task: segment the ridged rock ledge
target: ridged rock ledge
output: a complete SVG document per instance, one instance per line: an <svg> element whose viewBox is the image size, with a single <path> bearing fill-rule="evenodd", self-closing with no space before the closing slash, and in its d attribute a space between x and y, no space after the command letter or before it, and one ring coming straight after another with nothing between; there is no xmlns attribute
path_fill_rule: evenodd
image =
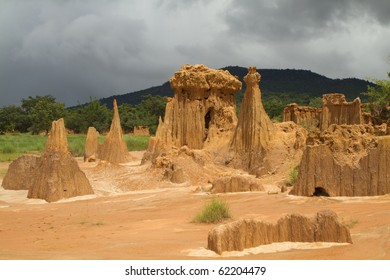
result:
<svg viewBox="0 0 390 280"><path fill-rule="evenodd" d="M279 242L325 242L352 243L351 235L348 228L338 221L337 215L333 212L328 210L318 212L314 217L307 217L297 214L288 215L278 220L276 224L250 219L243 219L231 223L220 225L210 231L208 237L208 249L220 254L226 251L243 251L244 249Z"/></svg>

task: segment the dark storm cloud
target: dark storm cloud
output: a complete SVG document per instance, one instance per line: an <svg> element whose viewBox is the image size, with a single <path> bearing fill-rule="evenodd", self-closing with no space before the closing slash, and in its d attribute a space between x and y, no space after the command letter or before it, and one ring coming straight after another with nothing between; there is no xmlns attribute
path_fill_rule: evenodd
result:
<svg viewBox="0 0 390 280"><path fill-rule="evenodd" d="M368 17L385 25L390 24L390 2L386 0L373 1L337 0L318 1L308 0L277 0L273 1L261 0L252 0L244 1L234 0L227 11L226 16L226 21L231 32L240 36L251 36L251 38L261 41L270 41L285 42L297 40L307 40L319 38L333 32L339 32L345 30L349 27L349 22L356 18L363 17Z"/></svg>
<svg viewBox="0 0 390 280"><path fill-rule="evenodd" d="M17 103L28 96L51 94L68 105L86 102L91 97L101 98L115 94L122 94L162 84L184 63L202 63L215 68L231 65L251 66L255 65L261 68L291 68L308 69L334 78L353 77L363 78L368 77L385 78L389 68L388 59L390 52L390 4L388 0L369 1L336 0L326 1L304 0L247 1L229 0L214 0L179 1L169 0L138 1L74 0L63 1L36 0L24 1L0 0L0 106Z"/></svg>
<svg viewBox="0 0 390 280"><path fill-rule="evenodd" d="M227 10L224 18L228 28L227 32L230 36L238 38L243 42L249 42L257 45L257 58L253 63L263 64L267 67L294 68L304 68L313 70L332 77L350 77L355 76L361 78L376 76L384 77L387 57L390 53L390 41L384 38L389 37L390 13L390 2L386 0L372 1L334 0L326 1L296 0L292 1L284 0L268 1L264 0L244 1L233 0Z"/></svg>
<svg viewBox="0 0 390 280"><path fill-rule="evenodd" d="M85 102L91 97L99 97L126 92L130 87L143 88L142 79L139 75L137 69L141 69L146 56L147 46L144 36L147 30L144 20L135 15L133 18L119 14L115 11L104 10L104 5L100 5L99 9L94 6L95 2L80 2L50 1L37 3L25 2L23 6L18 2L6 2L1 17L2 26L0 30L1 37L7 39L0 42L0 61L2 66L0 70L1 96L1 103L15 103L20 100L20 96L52 94L56 96L58 100L74 104L78 101ZM131 14L131 5L127 11Z"/></svg>

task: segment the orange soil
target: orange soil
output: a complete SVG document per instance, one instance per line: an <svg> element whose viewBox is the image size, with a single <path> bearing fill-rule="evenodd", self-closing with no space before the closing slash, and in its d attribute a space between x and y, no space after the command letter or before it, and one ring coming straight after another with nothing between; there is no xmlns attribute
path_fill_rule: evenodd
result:
<svg viewBox="0 0 390 280"><path fill-rule="evenodd" d="M0 259L206 259L206 255L197 257L189 256L188 251L207 247L208 232L214 225L192 223L191 220L214 195L194 192L195 186L172 185L157 189L135 191L118 194L109 192L96 196L87 196L81 199L47 203L37 200L25 200L27 191L6 191L0 188ZM351 225L352 245L339 246L310 250L291 250L274 253L264 253L233 257L237 259L390 259L390 196L362 198L324 198L296 197L285 194L269 195L265 192L217 194L229 202L233 219L246 218L258 218L268 221L274 221L287 213L297 213L311 215L322 209L334 210L344 222ZM90 179L93 187L97 184L101 188L104 182L91 179L95 172L102 172L93 168L93 164L78 163ZM132 171L137 166L128 166L129 177Z"/></svg>

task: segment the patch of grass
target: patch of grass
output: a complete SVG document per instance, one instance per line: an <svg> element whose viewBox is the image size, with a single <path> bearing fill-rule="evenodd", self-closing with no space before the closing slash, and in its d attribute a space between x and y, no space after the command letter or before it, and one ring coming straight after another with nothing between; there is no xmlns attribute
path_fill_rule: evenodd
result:
<svg viewBox="0 0 390 280"><path fill-rule="evenodd" d="M296 167L291 168L290 172L289 172L288 185L293 186L297 180L299 171L299 166L294 166Z"/></svg>
<svg viewBox="0 0 390 280"><path fill-rule="evenodd" d="M133 136L125 135L124 137L129 151L142 151L147 149L150 137L151 136Z"/></svg>
<svg viewBox="0 0 390 280"><path fill-rule="evenodd" d="M80 157L84 155L84 154L86 135L80 134L76 134L72 135L68 135L67 138L70 151L73 157Z"/></svg>
<svg viewBox="0 0 390 280"><path fill-rule="evenodd" d="M33 153L40 154L44 150L47 139L47 136L40 135L24 134L14 133L16 134L10 134L0 135L0 162L11 161L19 157L24 154L29 153ZM73 156L78 157L83 156L85 144L86 134L75 134L73 135L68 135L67 138L70 151Z"/></svg>
<svg viewBox="0 0 390 280"><path fill-rule="evenodd" d="M16 152L16 148L15 147L10 144L12 143L7 143L2 147L1 148L0 152L6 154L11 154Z"/></svg>
<svg viewBox="0 0 390 280"><path fill-rule="evenodd" d="M136 136L124 135L124 138L127 145L128 150L131 151L142 151L147 149L149 142L150 136ZM105 139L106 135L99 135L98 139L99 143L99 144L103 144Z"/></svg>
<svg viewBox="0 0 390 280"><path fill-rule="evenodd" d="M33 153L40 154L44 150L47 139L48 136L16 133L14 134L10 134L0 135L0 162L10 161L14 160L24 154L29 153ZM67 136L69 148L72 156L78 157L83 156L85 146L86 134L72 134ZM129 151L138 151L145 150L148 146L150 136L133 136L125 135L125 140ZM99 143L104 143L105 135L99 135Z"/></svg>
<svg viewBox="0 0 390 280"><path fill-rule="evenodd" d="M4 178L6 174L8 169L0 169L0 178Z"/></svg>
<svg viewBox="0 0 390 280"><path fill-rule="evenodd" d="M203 209L193 220L193 222L204 223L216 223L220 222L225 219L227 219L231 217L229 207L226 201L215 199L214 199L207 203L206 203Z"/></svg>
<svg viewBox="0 0 390 280"><path fill-rule="evenodd" d="M14 133L16 134L10 134L0 135L0 162L11 161L19 157L23 154L30 153L39 153L43 151L47 138L46 136L26 134Z"/></svg>

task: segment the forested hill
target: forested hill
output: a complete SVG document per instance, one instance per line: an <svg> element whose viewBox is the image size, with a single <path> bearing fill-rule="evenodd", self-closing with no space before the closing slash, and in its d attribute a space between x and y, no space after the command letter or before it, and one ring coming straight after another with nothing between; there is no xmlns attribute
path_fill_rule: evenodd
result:
<svg viewBox="0 0 390 280"><path fill-rule="evenodd" d="M311 97L320 97L326 93L344 93L348 100L358 97L362 97L361 93L367 91L367 85L374 85L370 82L354 78L342 79L332 79L316 73L306 70L285 69L281 70L277 69L258 69L258 71L261 75L260 87L264 95L277 94L286 93L303 94L307 94ZM248 72L247 68L236 66L229 66L222 69L228 70L233 75L237 75L243 83L243 78ZM242 86L246 86L244 82Z"/></svg>
<svg viewBox="0 0 390 280"><path fill-rule="evenodd" d="M290 102L296 102L306 106L310 99L314 97L320 97L325 93L344 93L349 101L357 97L364 98L361 93L367 91L367 85L374 85L370 82L354 78L344 79L331 79L308 70L282 69L284 70L274 69L257 69L261 76L260 87L265 98L279 97ZM142 96L147 95L172 96L173 92L168 81L160 86L153 87L139 91L134 92L121 95L116 95L99 100L111 109L113 99L116 98L119 104L127 103L134 104L139 104L142 100ZM237 76L243 83L243 78L247 73L247 68L236 66L229 66L221 69L228 70L231 74ZM242 86L245 87L245 82Z"/></svg>

